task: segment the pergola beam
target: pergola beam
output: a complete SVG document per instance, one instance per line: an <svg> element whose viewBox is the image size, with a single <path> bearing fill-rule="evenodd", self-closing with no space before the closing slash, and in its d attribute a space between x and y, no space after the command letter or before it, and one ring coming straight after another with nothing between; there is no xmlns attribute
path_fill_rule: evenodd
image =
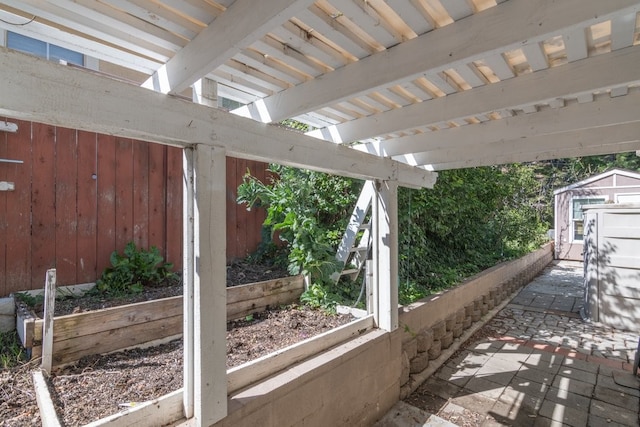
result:
<svg viewBox="0 0 640 427"><path fill-rule="evenodd" d="M602 145L590 147L563 149L559 149L551 153L546 153L538 155L534 157L525 155L507 155L490 158L486 158L431 165L433 170L438 171L485 166L490 166L498 164L503 164L523 162L529 162L556 159L603 155L636 151L636 153L640 152L640 140L615 143L608 145Z"/></svg>
<svg viewBox="0 0 640 427"><path fill-rule="evenodd" d="M640 103L640 92L635 91L626 96L614 97L604 94L591 103L570 105L559 109L547 109L536 113L528 114L522 113L512 117L437 131L430 132L382 141L379 145L381 155L392 156L414 153L424 153L432 151L458 149L476 146L501 140L547 135L574 130L586 129L629 122L640 121L638 110Z"/></svg>
<svg viewBox="0 0 640 427"><path fill-rule="evenodd" d="M538 43L568 28L584 28L607 19L617 12L626 8L636 10L640 7L635 0L621 0L614 2L585 2L581 0L566 0L551 3L543 0L513 0L468 17L444 27L365 58L336 70L320 79L314 79L263 99L268 118L253 117L276 122L362 95L383 89L399 83L442 71L442 69L463 66L475 60L521 47L525 44ZM473 43L470 43L470 34L473 34ZM356 140L348 137L344 141Z"/></svg>
<svg viewBox="0 0 640 427"><path fill-rule="evenodd" d="M586 92L593 93L616 87L639 82L640 76L637 72L637 66L640 62L640 46L633 46L560 66L547 69L466 91L374 115L336 125L333 131L339 135L344 142L356 141L378 135L450 121L507 109L513 109L537 103L543 103L559 98L570 98Z"/></svg>
<svg viewBox="0 0 640 427"><path fill-rule="evenodd" d="M174 56L160 68L142 85L164 93L180 93L198 80L223 64L242 49L247 47L274 27L282 24L298 12L303 10L313 3L313 0L273 0L269 1L235 0L222 15L217 18Z"/></svg>
<svg viewBox="0 0 640 427"><path fill-rule="evenodd" d="M326 142L275 126L259 123L222 111L82 71L63 66L2 48L0 54L0 114L15 118L34 121L184 147L201 144L224 147L228 156L276 163L356 178L398 181L399 185L415 187L432 187L437 175L431 172Z"/></svg>
<svg viewBox="0 0 640 427"><path fill-rule="evenodd" d="M550 135L541 135L525 138L519 138L457 149L436 151L412 156L417 164L428 165L436 170L451 169L520 162L526 162L569 157L592 155L631 151L640 148L640 121L622 124L581 130Z"/></svg>

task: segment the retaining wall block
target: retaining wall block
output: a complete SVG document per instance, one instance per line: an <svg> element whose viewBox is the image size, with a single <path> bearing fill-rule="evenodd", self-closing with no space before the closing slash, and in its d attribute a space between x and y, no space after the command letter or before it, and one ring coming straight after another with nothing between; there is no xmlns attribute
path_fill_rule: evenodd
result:
<svg viewBox="0 0 640 427"><path fill-rule="evenodd" d="M474 308L474 304L472 303L468 303L470 304L465 305L464 309L465 313L465 317L471 316L473 312Z"/></svg>
<svg viewBox="0 0 640 427"><path fill-rule="evenodd" d="M448 331L443 337L441 340L441 347L442 349L446 349L450 347L452 345L453 341L453 331Z"/></svg>
<svg viewBox="0 0 640 427"><path fill-rule="evenodd" d="M435 324L432 327L433 334L434 340L438 340L442 338L446 332L446 325L445 321L440 321Z"/></svg>
<svg viewBox="0 0 640 427"><path fill-rule="evenodd" d="M499 288L499 297L500 301L502 301L507 298L508 294L509 296L509 291L507 283L502 283Z"/></svg>
<svg viewBox="0 0 640 427"><path fill-rule="evenodd" d="M513 294L513 293L515 290L516 285L515 284L515 278L511 278L507 283L507 287L506 288L508 292L509 295Z"/></svg>
<svg viewBox="0 0 640 427"><path fill-rule="evenodd" d="M459 309L456 313L456 324L460 324L463 322L466 315L465 313L465 309Z"/></svg>
<svg viewBox="0 0 640 427"><path fill-rule="evenodd" d="M412 388L410 384L406 384L406 385L401 386L400 391L400 395L399 399L402 400L406 399L411 393Z"/></svg>
<svg viewBox="0 0 640 427"><path fill-rule="evenodd" d="M482 295L482 302L483 304L487 304L490 300L490 295L489 293Z"/></svg>
<svg viewBox="0 0 640 427"><path fill-rule="evenodd" d="M481 310L482 301L482 297L478 297L473 301L474 305L474 310Z"/></svg>
<svg viewBox="0 0 640 427"><path fill-rule="evenodd" d="M415 374L424 371L428 367L429 363L429 357L428 353L422 353L410 361L410 373Z"/></svg>
<svg viewBox="0 0 640 427"><path fill-rule="evenodd" d="M480 320L482 315L482 314L481 310L474 310L472 316L471 315L472 322L476 322Z"/></svg>
<svg viewBox="0 0 640 427"><path fill-rule="evenodd" d="M494 306L500 303L499 295L499 290L498 288L494 288L489 291L490 298L491 299L489 300L493 302Z"/></svg>
<svg viewBox="0 0 640 427"><path fill-rule="evenodd" d="M430 349L433 343L433 333L430 328L426 328L418 334L416 338L417 344L417 350L419 354L426 352Z"/></svg>
<svg viewBox="0 0 640 427"><path fill-rule="evenodd" d="M449 316L445 319L446 331L452 331L456 323L456 316L457 315L453 314Z"/></svg>
<svg viewBox="0 0 640 427"><path fill-rule="evenodd" d="M405 384L409 381L410 375L410 362L406 352L403 351L401 358L401 367L400 384L401 386Z"/></svg>
<svg viewBox="0 0 640 427"><path fill-rule="evenodd" d="M487 303L488 310L492 310L494 308L495 304L493 299L490 299Z"/></svg>
<svg viewBox="0 0 640 427"><path fill-rule="evenodd" d="M428 351L428 355L430 361L436 359L440 356L442 349L441 345L441 341L439 340L434 339L434 340L431 347Z"/></svg>
<svg viewBox="0 0 640 427"><path fill-rule="evenodd" d="M454 328L453 331L453 337L456 338L460 337L462 334L464 329L463 324L464 323L457 323Z"/></svg>
<svg viewBox="0 0 640 427"><path fill-rule="evenodd" d="M409 341L403 344L403 349L407 355L409 359L410 360L417 356L417 346L418 348L417 338L414 338Z"/></svg>
<svg viewBox="0 0 640 427"><path fill-rule="evenodd" d="M473 322L472 316L466 316L462 324L465 330L469 328Z"/></svg>
<svg viewBox="0 0 640 427"><path fill-rule="evenodd" d="M481 307L481 314L484 315L488 313L489 309L488 304L482 304Z"/></svg>

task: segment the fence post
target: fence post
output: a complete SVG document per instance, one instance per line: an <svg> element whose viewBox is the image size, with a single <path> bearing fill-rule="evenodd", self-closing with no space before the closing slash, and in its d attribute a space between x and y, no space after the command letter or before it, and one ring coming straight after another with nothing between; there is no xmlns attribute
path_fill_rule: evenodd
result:
<svg viewBox="0 0 640 427"><path fill-rule="evenodd" d="M42 355L41 368L49 374L51 373L52 364L53 340L53 329L55 302L56 290L56 269L50 269L46 271L45 282L44 320L42 334Z"/></svg>

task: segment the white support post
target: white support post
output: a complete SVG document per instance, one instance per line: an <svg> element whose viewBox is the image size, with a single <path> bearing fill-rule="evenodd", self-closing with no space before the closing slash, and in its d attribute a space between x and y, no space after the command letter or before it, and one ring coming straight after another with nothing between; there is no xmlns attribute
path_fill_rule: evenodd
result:
<svg viewBox="0 0 640 427"><path fill-rule="evenodd" d="M183 153L183 346L184 352L183 373L183 402L185 418L189 419L194 416L194 266L195 262L194 251L194 177L193 148L184 148Z"/></svg>
<svg viewBox="0 0 640 427"><path fill-rule="evenodd" d="M217 81L204 77L196 81L192 86L192 94L193 102L203 105L205 105L216 108L218 107L218 100Z"/></svg>
<svg viewBox="0 0 640 427"><path fill-rule="evenodd" d="M184 408L186 418L194 418L196 426L208 426L227 416L226 339L226 164L225 152L222 148L198 145L194 149L188 148L184 150L183 163L184 178L183 189L184 200L183 204L184 254L183 264L184 296Z"/></svg>
<svg viewBox="0 0 640 427"><path fill-rule="evenodd" d="M194 188L194 301L193 307L194 321L194 363L193 381L194 391L194 417L198 426L209 426L227 415L226 340L226 160L224 148L197 145L194 154L195 183Z"/></svg>
<svg viewBox="0 0 640 427"><path fill-rule="evenodd" d="M398 326L398 252L397 219L397 181L383 181L376 184L376 200L374 204L374 260L375 267L374 282L374 317L379 328L389 331L395 330Z"/></svg>

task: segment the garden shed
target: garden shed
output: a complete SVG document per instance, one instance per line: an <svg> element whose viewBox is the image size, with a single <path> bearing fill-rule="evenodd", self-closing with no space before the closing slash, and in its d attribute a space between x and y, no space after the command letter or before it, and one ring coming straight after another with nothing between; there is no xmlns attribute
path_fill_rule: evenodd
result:
<svg viewBox="0 0 640 427"><path fill-rule="evenodd" d="M583 260L585 227L583 217L583 207L587 205L617 203L640 203L640 173L626 170L613 169L554 191L555 218L555 259Z"/></svg>
<svg viewBox="0 0 640 427"><path fill-rule="evenodd" d="M371 425L400 399L404 360L398 309L397 187L432 188L440 170L640 150L640 19L640 0L561 0L272 0L102 0L52 1L14 0L0 3L0 118L0 129L13 132L20 120L182 148L184 320L184 388L134 409L110 425L161 425L175 421L195 426L224 425ZM227 372L225 362L226 172L226 157L270 162L373 181L372 293L367 316L320 343L307 343L297 350L297 359L273 357L280 367L260 380L243 368ZM483 298L476 286L449 295L467 304ZM289 118L311 127L304 133L284 128ZM0 131L0 158L10 140ZM491 288L504 277L487 281L485 291L502 294ZM4 191L0 203L10 206L11 191ZM425 306L410 313L422 322ZM546 255L540 254L530 261L541 266ZM0 168L16 167L11 163L0 163Z"/></svg>

